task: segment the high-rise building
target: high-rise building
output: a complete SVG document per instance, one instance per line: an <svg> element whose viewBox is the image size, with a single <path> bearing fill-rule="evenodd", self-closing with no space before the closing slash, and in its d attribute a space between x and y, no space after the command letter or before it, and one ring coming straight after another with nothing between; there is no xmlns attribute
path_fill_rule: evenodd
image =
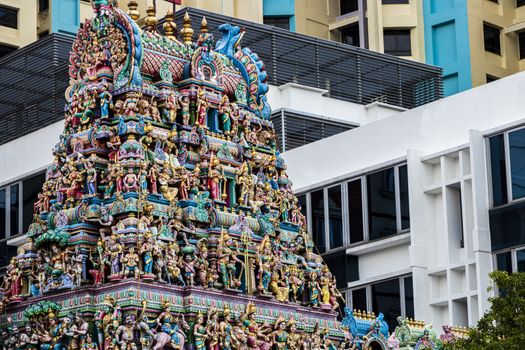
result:
<svg viewBox="0 0 525 350"><path fill-rule="evenodd" d="M134 0L141 18L145 18L147 5L154 5L161 16L174 6L178 9L192 7L232 17L270 25L319 38L340 42L443 67L444 71L444 93L450 95L486 83L522 70L525 65L522 61L525 56L525 0L347 0L221 0ZM32 42L52 32L73 33L91 13L91 1L79 0L0 0L0 56ZM120 0L120 6L125 8L129 1Z"/></svg>

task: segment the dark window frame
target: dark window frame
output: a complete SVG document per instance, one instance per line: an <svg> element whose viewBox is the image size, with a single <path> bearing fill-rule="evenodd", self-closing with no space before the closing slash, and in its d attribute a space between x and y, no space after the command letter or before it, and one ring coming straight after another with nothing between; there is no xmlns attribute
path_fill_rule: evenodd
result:
<svg viewBox="0 0 525 350"><path fill-rule="evenodd" d="M10 15L15 17L15 19L14 23L10 23L8 20L4 21L2 20L3 16L0 16L0 26L2 26L14 29L18 29L19 27L19 11L21 11L17 8L12 7L3 5L0 5L0 14L3 9L9 13L7 15L9 20Z"/></svg>
<svg viewBox="0 0 525 350"><path fill-rule="evenodd" d="M483 24L483 35L484 47L485 51L493 53L498 55L502 55L501 40L501 28L489 23L485 22ZM487 37L490 35L491 37Z"/></svg>
<svg viewBox="0 0 525 350"><path fill-rule="evenodd" d="M412 56L412 47L411 43L412 31L410 28L400 28L396 29L384 28L383 33L384 53L396 56ZM389 48L386 41L390 39L395 40L395 47ZM402 48L402 46L406 46L406 43L403 43L402 40L406 40L408 37L408 48Z"/></svg>
<svg viewBox="0 0 525 350"><path fill-rule="evenodd" d="M519 60L525 59L525 31L524 31L517 33L518 49Z"/></svg>
<svg viewBox="0 0 525 350"><path fill-rule="evenodd" d="M360 32L359 23L354 23L352 24L344 27L340 29L341 37L341 42L345 44L353 46L360 47ZM356 34L357 33L357 43L350 43L345 41L344 39L346 38L350 38L354 39L355 38L351 35L345 35L345 33ZM351 32L351 30L357 30L357 32L352 33Z"/></svg>
<svg viewBox="0 0 525 350"><path fill-rule="evenodd" d="M515 4L516 8L520 7L525 6L525 0L516 0Z"/></svg>
<svg viewBox="0 0 525 350"><path fill-rule="evenodd" d="M263 16L263 24L287 30L290 30L291 26L290 22L291 16ZM282 24L286 22L287 26L276 25L279 24L279 21L282 21ZM270 23L268 22L273 22L271 21L275 21L274 23Z"/></svg>
<svg viewBox="0 0 525 350"><path fill-rule="evenodd" d="M340 3L340 15L343 16L347 14L353 13L358 11L359 9L359 0L341 0Z"/></svg>

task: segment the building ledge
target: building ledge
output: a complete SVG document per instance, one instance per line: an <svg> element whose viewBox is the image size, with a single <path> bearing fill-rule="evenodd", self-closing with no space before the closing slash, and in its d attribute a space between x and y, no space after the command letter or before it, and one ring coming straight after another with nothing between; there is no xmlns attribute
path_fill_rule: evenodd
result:
<svg viewBox="0 0 525 350"><path fill-rule="evenodd" d="M7 240L7 245L15 246L19 246L18 247L28 242L29 242L29 240L26 233L22 234L19 234L15 236L11 237Z"/></svg>
<svg viewBox="0 0 525 350"><path fill-rule="evenodd" d="M359 11L355 11L338 17L337 16L334 22L329 24L329 29L330 31L342 28L351 24L356 23L359 21Z"/></svg>
<svg viewBox="0 0 525 350"><path fill-rule="evenodd" d="M357 256L366 254L389 248L401 245L410 244L410 231L405 233L397 234L393 236L375 241L347 248L346 253L348 255L352 255Z"/></svg>

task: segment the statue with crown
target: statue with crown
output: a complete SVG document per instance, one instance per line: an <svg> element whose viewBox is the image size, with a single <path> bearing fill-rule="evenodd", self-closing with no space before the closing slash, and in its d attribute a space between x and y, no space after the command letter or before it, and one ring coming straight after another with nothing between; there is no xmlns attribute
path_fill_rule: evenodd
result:
<svg viewBox="0 0 525 350"><path fill-rule="evenodd" d="M266 97L268 89L266 68L256 53L240 45L245 30L225 23L218 28L224 36L215 43L204 17L196 36L187 13L179 33L172 12L168 12L160 26L153 6L148 6L144 29L135 22L139 17L136 1L129 1L127 12L117 7L116 0L92 0L93 16L78 32L70 53L64 128L53 151L54 159L34 208L34 219L27 233L29 240L11 261L2 284L2 342L5 349L80 350L179 350L352 349L369 348L358 336L351 311L341 323L337 320L340 298L333 275L315 251L297 198L293 195L285 164L276 147L275 134ZM386 346L385 322L379 319L364 322L368 326L377 323L374 337Z"/></svg>

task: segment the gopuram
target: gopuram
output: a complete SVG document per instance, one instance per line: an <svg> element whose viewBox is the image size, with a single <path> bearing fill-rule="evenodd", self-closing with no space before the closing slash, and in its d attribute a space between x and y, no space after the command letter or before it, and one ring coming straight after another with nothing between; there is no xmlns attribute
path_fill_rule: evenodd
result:
<svg viewBox="0 0 525 350"><path fill-rule="evenodd" d="M2 345L4 350L148 350L175 349L179 350L352 349L437 349L441 344L433 328L400 318L400 326L392 334L381 316L344 310L342 321L338 321L338 311L344 303L329 270L315 249L277 147L267 99L267 72L257 54L241 46L244 29L227 24L218 27L224 36L215 43L203 17L199 33L194 33L188 14L179 33L172 13L167 13L160 27L153 7L148 8L144 29L134 22L139 18L136 1L129 1L128 13L117 7L116 0L93 0L93 17L79 30L70 54L64 129L53 151L54 158L34 208L34 218L27 234L29 238L9 264L2 286Z"/></svg>

